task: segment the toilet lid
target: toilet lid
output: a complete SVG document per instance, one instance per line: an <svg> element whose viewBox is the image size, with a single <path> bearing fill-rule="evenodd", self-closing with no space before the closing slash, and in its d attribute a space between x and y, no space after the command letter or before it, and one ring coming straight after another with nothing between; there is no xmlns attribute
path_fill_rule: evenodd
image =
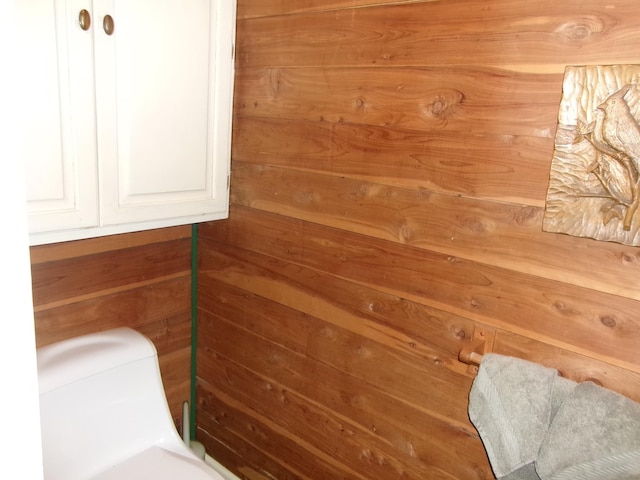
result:
<svg viewBox="0 0 640 480"><path fill-rule="evenodd" d="M186 457L169 451L159 447L154 446L95 476L90 480L136 480L140 479L167 480L180 480L184 479L195 480L224 480L224 478L200 460Z"/></svg>

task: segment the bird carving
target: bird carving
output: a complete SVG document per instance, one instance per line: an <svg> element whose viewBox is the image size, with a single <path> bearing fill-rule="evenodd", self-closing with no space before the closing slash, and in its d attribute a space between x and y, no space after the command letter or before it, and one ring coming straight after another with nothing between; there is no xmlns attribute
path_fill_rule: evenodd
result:
<svg viewBox="0 0 640 480"><path fill-rule="evenodd" d="M627 103L624 98L632 85L627 85L620 90L609 96L598 108L604 112L604 117L602 122L601 131L602 138L607 144L618 152L629 157L638 174L640 171L640 127L631 112ZM595 134L598 135L597 128Z"/></svg>
<svg viewBox="0 0 640 480"><path fill-rule="evenodd" d="M626 85L612 94L596 108L594 121L588 124L578 120L573 145L586 140L592 145L594 154L593 161L587 168L587 173L592 174L596 177L604 189L606 201L600 206L605 226L614 218L622 220L623 230L630 230L635 214L640 208L640 127L625 98L633 85Z"/></svg>
<svg viewBox="0 0 640 480"><path fill-rule="evenodd" d="M626 84L622 89L612 94L601 104L597 108L603 112L602 116L596 119L589 136L585 137L593 144L598 153L595 164L590 169L598 178L610 195L621 204L625 205L623 220L623 229L629 231L633 217L640 206L640 127L624 98L632 86ZM620 163L608 162L602 162L605 157ZM626 171L626 175L622 175L619 166L623 166Z"/></svg>
<svg viewBox="0 0 640 480"><path fill-rule="evenodd" d="M634 200L634 187L631 179L636 178L635 169L626 155L620 153L607 144L602 137L602 126L604 113L599 111L595 121L587 125L578 120L576 137L573 143L579 143L585 139L594 147L595 155L594 161L587 167L587 172L595 175L613 202L603 204L600 211L603 215L603 224L607 224L614 218L625 220L625 213Z"/></svg>

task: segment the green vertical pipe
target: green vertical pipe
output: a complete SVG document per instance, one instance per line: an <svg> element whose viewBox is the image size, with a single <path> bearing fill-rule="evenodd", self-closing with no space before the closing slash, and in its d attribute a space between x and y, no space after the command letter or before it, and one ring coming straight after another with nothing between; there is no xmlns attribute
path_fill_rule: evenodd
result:
<svg viewBox="0 0 640 480"><path fill-rule="evenodd" d="M189 411L190 439L195 441L196 425L195 419L196 403L196 378L197 346L197 317L197 304L198 284L197 280L198 270L198 228L197 224L192 224L191 241L191 367L190 390L190 407Z"/></svg>

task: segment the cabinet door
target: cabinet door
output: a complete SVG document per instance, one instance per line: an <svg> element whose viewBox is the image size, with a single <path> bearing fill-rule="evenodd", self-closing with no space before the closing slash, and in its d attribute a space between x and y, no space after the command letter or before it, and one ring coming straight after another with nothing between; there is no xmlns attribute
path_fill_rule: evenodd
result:
<svg viewBox="0 0 640 480"><path fill-rule="evenodd" d="M102 225L183 218L172 223L207 220L226 217L228 209L228 187L233 60L232 56L235 9L234 1L222 0L111 0L95 3L95 11L102 28L103 19L107 19L107 31L96 32L96 76L101 212Z"/></svg>
<svg viewBox="0 0 640 480"><path fill-rule="evenodd" d="M20 46L22 59L29 73L20 86L32 97L32 104L39 108L30 114L28 139L21 152L26 166L29 227L31 233L87 227L97 225L97 165L95 145L95 119L93 81L93 44L91 30L83 31L78 24L78 14L89 1L36 0L27 2L19 2L20 13L19 24L29 42Z"/></svg>

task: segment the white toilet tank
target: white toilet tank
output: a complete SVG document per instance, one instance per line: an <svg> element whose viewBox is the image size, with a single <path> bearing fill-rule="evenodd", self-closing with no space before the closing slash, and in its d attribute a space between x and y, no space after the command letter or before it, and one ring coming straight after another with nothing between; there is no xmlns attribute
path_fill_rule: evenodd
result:
<svg viewBox="0 0 640 480"><path fill-rule="evenodd" d="M184 444L175 428L168 407L160 375L155 347L147 338L132 329L121 328L75 338L40 348L37 353L45 480L87 480L95 477L112 478L108 472L113 470L115 479L145 478L146 462L155 464L148 467L167 471L184 468L202 471L201 476L190 472L178 477L173 473L171 478L221 478L200 461ZM127 468L133 472L129 477L125 472ZM168 462L164 468L160 463L164 461Z"/></svg>

